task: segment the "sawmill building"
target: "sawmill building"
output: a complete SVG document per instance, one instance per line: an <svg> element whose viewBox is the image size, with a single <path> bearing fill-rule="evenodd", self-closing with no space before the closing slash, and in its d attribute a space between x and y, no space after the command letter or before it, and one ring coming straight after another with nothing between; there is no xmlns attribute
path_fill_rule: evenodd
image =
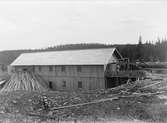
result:
<svg viewBox="0 0 167 123"><path fill-rule="evenodd" d="M111 81L107 81L107 77L106 79L105 74L106 69L109 69L116 72L117 68L115 63L123 57L121 55L116 48L101 48L99 49L87 49L79 50L57 51L44 52L28 53L24 53L19 56L11 65L13 72L28 71L32 72L35 74L39 75L47 84L51 89L56 90L90 90L101 89L110 88L113 82Z"/></svg>

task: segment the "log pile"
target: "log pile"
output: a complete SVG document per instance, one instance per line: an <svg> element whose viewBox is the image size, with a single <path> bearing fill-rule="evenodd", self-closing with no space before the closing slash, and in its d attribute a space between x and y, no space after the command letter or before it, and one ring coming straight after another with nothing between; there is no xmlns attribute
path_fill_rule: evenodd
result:
<svg viewBox="0 0 167 123"><path fill-rule="evenodd" d="M29 72L16 72L12 74L10 79L9 79L1 90L1 92L8 91L24 90L29 91L44 91L48 90L48 86L39 76L34 74L35 73Z"/></svg>

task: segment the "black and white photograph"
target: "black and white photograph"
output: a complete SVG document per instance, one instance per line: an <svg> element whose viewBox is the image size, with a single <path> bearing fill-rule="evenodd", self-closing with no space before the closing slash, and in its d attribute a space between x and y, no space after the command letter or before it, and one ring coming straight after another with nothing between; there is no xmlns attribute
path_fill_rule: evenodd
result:
<svg viewBox="0 0 167 123"><path fill-rule="evenodd" d="M167 123L167 0L0 0L0 123Z"/></svg>

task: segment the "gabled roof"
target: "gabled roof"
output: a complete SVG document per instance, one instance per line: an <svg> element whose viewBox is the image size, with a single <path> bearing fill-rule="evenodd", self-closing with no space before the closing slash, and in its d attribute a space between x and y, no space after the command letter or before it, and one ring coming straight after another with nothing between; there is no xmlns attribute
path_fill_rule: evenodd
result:
<svg viewBox="0 0 167 123"><path fill-rule="evenodd" d="M116 54L119 58L123 58L122 57L118 51L117 52L116 48L101 48L99 49L91 49L75 50L57 51L32 53L24 53L19 56L11 65L12 66L23 66L42 65L104 65L112 61L113 58L114 60L113 54Z"/></svg>

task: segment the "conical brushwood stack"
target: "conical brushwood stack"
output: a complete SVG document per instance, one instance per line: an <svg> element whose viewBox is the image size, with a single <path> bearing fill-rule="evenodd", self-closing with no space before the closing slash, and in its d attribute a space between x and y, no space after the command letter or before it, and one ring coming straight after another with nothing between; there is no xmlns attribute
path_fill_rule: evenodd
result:
<svg viewBox="0 0 167 123"><path fill-rule="evenodd" d="M40 79L40 76L36 75L32 72L16 72L12 74L11 77L7 83L6 81L6 83L2 89L0 90L3 91L14 91L19 90L34 91L44 91L48 90L48 84L47 86L46 82L43 81L41 77Z"/></svg>

